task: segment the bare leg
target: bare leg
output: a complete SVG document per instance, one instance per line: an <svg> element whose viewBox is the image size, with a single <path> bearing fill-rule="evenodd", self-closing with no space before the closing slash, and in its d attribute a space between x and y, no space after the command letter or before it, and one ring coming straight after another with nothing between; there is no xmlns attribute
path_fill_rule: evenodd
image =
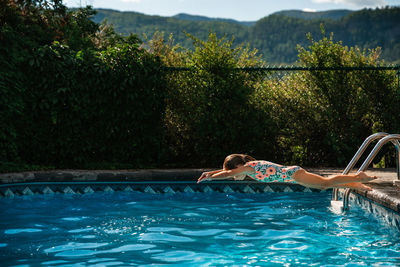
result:
<svg viewBox="0 0 400 267"><path fill-rule="evenodd" d="M324 189L332 187L336 187L340 186L341 187L345 184L349 184L349 182L350 186L354 186L358 187L360 185L356 185L350 183L367 182L377 178L370 176L363 172L353 175L338 175L331 177L325 177L312 173L308 172L303 169L301 169L293 174L293 179L297 182L303 185L320 189Z"/></svg>

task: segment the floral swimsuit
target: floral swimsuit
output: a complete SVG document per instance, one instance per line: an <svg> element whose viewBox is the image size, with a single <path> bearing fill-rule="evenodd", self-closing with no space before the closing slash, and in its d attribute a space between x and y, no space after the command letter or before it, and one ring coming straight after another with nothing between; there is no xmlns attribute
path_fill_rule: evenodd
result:
<svg viewBox="0 0 400 267"><path fill-rule="evenodd" d="M243 165L251 167L256 171L247 175L256 180L264 182L280 182L295 183L295 180L292 179L292 175L302 167L296 166L281 166L271 162L260 160L256 161L252 161L248 162Z"/></svg>

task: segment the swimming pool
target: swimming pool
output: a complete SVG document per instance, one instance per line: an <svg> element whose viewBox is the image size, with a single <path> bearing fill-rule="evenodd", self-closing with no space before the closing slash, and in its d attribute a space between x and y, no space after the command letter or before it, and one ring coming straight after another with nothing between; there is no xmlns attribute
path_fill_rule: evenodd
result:
<svg viewBox="0 0 400 267"><path fill-rule="evenodd" d="M400 265L400 235L397 229L388 226L362 210L355 207L347 214L336 214L330 210L330 192L310 193L294 192L249 194L237 193L200 193L152 194L135 192L99 193L83 195L52 194L0 199L0 261L5 265L37 266L42 265L67 266L73 264L77 266L97 265L101 266L163 264L215 266L276 265L295 264L307 266L316 265L334 266L348 264L361 265Z"/></svg>

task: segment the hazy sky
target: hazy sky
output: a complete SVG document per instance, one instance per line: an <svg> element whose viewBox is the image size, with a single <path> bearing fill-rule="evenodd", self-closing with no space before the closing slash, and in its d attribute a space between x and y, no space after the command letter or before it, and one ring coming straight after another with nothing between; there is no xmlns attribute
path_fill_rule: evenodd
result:
<svg viewBox="0 0 400 267"><path fill-rule="evenodd" d="M255 21L272 13L278 11L292 9L296 9L308 11L321 11L335 9L344 9L357 10L365 8L372 8L386 6L400 6L400 0L245 0L247 1L239 0L64 0L63 3L70 7L90 5L96 8L106 8L124 11L134 11L150 15L171 16L181 13L186 13L194 15L201 15L211 17L226 18L230 18L242 21Z"/></svg>

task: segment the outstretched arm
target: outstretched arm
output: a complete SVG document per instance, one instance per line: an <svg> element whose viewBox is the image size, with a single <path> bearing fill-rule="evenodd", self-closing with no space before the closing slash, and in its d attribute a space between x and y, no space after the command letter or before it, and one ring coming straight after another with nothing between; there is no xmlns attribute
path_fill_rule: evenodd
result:
<svg viewBox="0 0 400 267"><path fill-rule="evenodd" d="M217 170L205 172L202 173L197 182L199 183L200 182L204 180L210 179L211 176L216 173L223 171L223 169L219 169L221 170Z"/></svg>
<svg viewBox="0 0 400 267"><path fill-rule="evenodd" d="M211 172L203 173L201 177L198 179L198 183L206 179L219 180L227 179L228 178L237 176L249 173L249 171L254 170L250 167L245 166L241 166L231 170L219 170Z"/></svg>

